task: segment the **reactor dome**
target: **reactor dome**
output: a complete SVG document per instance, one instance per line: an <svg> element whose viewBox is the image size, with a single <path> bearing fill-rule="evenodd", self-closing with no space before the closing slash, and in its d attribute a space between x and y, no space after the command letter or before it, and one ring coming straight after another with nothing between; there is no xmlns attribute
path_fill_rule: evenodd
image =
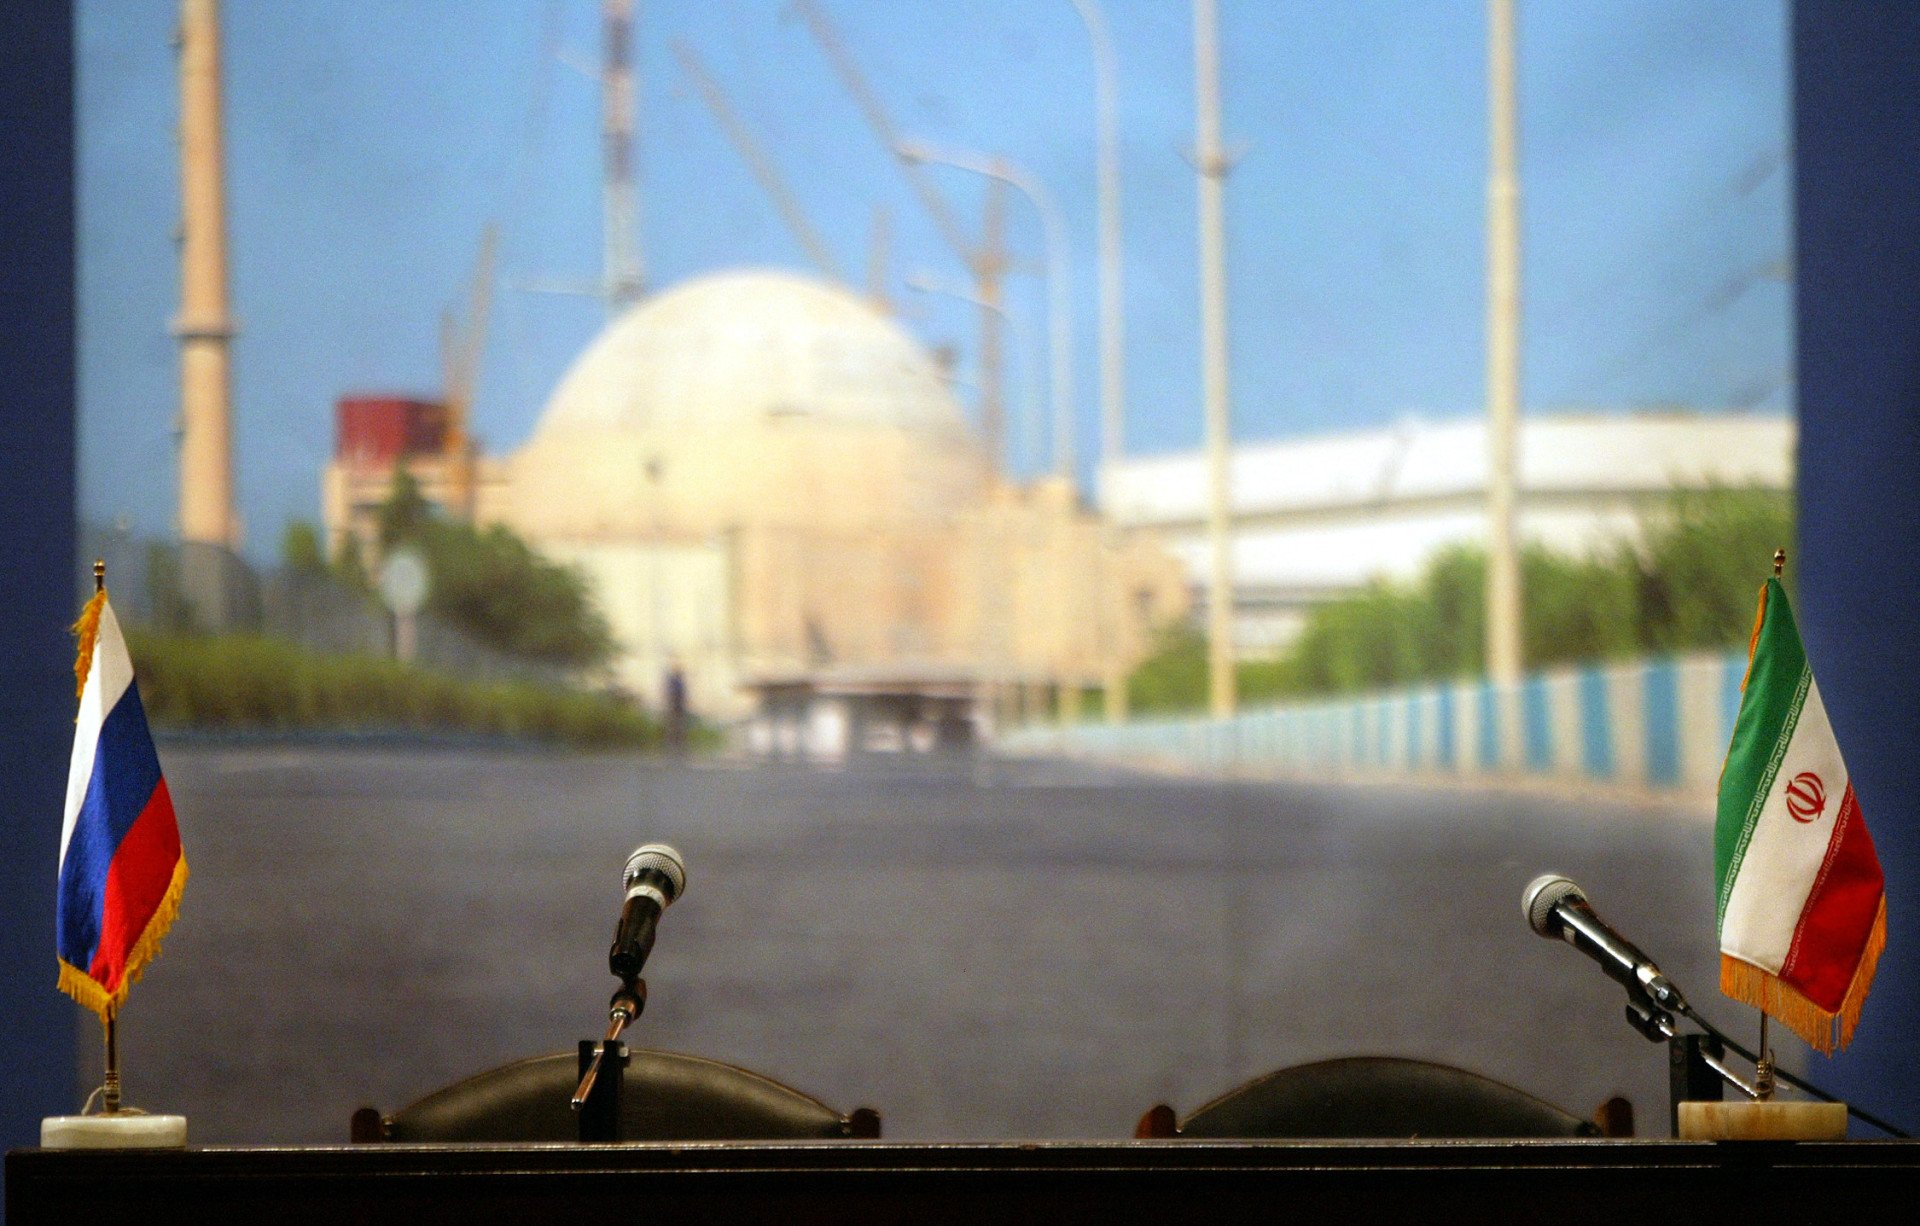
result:
<svg viewBox="0 0 1920 1226"><path fill-rule="evenodd" d="M550 399L530 440L513 459L509 519L534 538L704 533L753 522L845 527L942 517L978 496L984 474L980 450L937 362L914 338L875 306L841 286L785 272L753 270L704 275L647 300L607 326L570 368Z"/></svg>

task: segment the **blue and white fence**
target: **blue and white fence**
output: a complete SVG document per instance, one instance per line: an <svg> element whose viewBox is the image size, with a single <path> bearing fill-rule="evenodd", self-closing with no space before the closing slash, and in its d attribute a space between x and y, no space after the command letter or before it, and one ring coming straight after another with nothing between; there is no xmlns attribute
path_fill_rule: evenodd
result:
<svg viewBox="0 0 1920 1226"><path fill-rule="evenodd" d="M1528 776L1706 793L1715 787L1738 707L1746 654L1736 652L1654 657L1629 663L1552 669L1529 675L1517 686L1499 688L1485 681L1427 686L1348 698L1254 709L1222 722L1203 717L1142 719L1125 723L1031 726L1012 731L1000 740L1005 751L1157 762L1217 772L1312 773L1320 777Z"/></svg>

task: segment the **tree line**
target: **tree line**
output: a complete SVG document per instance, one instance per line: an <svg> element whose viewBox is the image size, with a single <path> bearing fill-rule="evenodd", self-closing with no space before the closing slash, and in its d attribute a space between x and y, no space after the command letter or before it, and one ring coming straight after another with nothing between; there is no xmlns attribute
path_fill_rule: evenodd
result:
<svg viewBox="0 0 1920 1226"><path fill-rule="evenodd" d="M403 546L419 551L431 576L425 610L484 644L511 655L580 670L606 665L615 655L615 642L607 622L595 604L587 581L576 569L545 559L516 534L500 524L482 528L441 515L423 494L416 479L400 468L377 517L378 559ZM297 520L287 526L282 549L285 566L296 572L328 571L345 586L370 594L374 589L373 562L364 556L358 536L348 535L334 559L327 560L313 525Z"/></svg>
<svg viewBox="0 0 1920 1226"><path fill-rule="evenodd" d="M1524 658L1528 668L1668 652L1743 646L1750 634L1758 589L1776 548L1793 549L1792 495L1771 489L1723 488L1677 492L1660 508L1644 517L1639 538L1581 558L1529 545L1520 559L1525 603ZM1241 663L1236 670L1240 695L1249 701L1352 693L1483 675L1485 666L1485 552L1476 546L1454 546L1436 555L1415 582L1376 580L1358 592L1313 608L1298 639L1279 658ZM1136 711L1174 711L1201 708L1207 692L1206 638L1190 624L1165 629L1157 650L1130 678L1130 703Z"/></svg>

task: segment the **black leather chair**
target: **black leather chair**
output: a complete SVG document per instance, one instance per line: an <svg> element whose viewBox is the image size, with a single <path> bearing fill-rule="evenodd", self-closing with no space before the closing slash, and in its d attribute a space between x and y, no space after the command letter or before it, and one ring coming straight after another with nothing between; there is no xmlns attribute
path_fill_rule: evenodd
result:
<svg viewBox="0 0 1920 1226"><path fill-rule="evenodd" d="M754 1072L700 1057L649 1049L634 1049L621 1088L622 1137L638 1141L754 1140L879 1137L880 1117L868 1107L844 1115L806 1094ZM434 1092L386 1116L370 1106L354 1113L351 1132L353 1141L424 1142L515 1142L570 1141L578 1138L578 1121L568 1102L579 1080L577 1054L570 1052L524 1059L482 1072Z"/></svg>
<svg viewBox="0 0 1920 1226"><path fill-rule="evenodd" d="M1301 1065L1268 1074L1220 1096L1179 1120L1167 1105L1156 1106L1143 1116L1135 1132L1139 1137L1248 1138L1561 1138L1603 1135L1601 1127L1506 1084L1460 1068L1419 1060L1390 1057L1351 1057Z"/></svg>

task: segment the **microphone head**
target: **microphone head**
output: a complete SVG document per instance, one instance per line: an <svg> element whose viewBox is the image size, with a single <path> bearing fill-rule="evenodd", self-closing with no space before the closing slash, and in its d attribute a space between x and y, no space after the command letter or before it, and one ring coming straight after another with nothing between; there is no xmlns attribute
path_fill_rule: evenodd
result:
<svg viewBox="0 0 1920 1226"><path fill-rule="evenodd" d="M1569 899L1586 902L1585 895L1575 882L1561 874L1545 873L1533 880L1524 891L1522 899L1523 912L1530 928L1543 937L1556 938L1560 935L1558 922L1554 913L1556 906Z"/></svg>
<svg viewBox="0 0 1920 1226"><path fill-rule="evenodd" d="M649 843L636 848L627 861L623 877L623 886L630 890L643 873L651 872L664 879L663 895L666 903L671 904L684 892L686 875L683 859L676 849L664 843Z"/></svg>

